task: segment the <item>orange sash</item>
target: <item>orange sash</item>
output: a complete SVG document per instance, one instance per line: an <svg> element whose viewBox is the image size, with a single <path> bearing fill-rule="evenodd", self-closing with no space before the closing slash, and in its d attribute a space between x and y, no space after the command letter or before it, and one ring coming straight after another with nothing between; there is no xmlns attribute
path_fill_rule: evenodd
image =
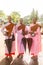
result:
<svg viewBox="0 0 43 65"><path fill-rule="evenodd" d="M9 25L5 27L6 29L7 31L8 29L7 35L10 36L14 25L15 24L11 23Z"/></svg>
<svg viewBox="0 0 43 65"><path fill-rule="evenodd" d="M18 27L18 30L21 30L22 28L22 34L25 35L25 26L26 25L22 24Z"/></svg>
<svg viewBox="0 0 43 65"><path fill-rule="evenodd" d="M35 24L35 25L31 27L31 31L35 32L38 28L39 27L41 26L39 24Z"/></svg>

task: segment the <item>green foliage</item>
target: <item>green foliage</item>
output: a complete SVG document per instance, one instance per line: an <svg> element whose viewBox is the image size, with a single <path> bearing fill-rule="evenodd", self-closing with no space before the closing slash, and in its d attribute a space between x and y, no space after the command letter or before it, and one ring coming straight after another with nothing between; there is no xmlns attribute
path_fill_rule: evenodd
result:
<svg viewBox="0 0 43 65"><path fill-rule="evenodd" d="M20 19L20 14L17 12L13 12L9 15L11 15L13 21L16 22Z"/></svg>
<svg viewBox="0 0 43 65"><path fill-rule="evenodd" d="M43 14L42 14L39 19L40 22L43 22Z"/></svg>
<svg viewBox="0 0 43 65"><path fill-rule="evenodd" d="M36 17L38 19L39 18L38 15L38 11L35 11L34 8L31 14L29 20L30 18L30 23L32 20L32 18Z"/></svg>
<svg viewBox="0 0 43 65"><path fill-rule="evenodd" d="M0 19L5 20L7 16L6 15L1 9L0 11Z"/></svg>
<svg viewBox="0 0 43 65"><path fill-rule="evenodd" d="M29 24L32 22L32 18L37 17L35 18L39 19L38 15L38 11L36 11L33 9L30 15L28 15L23 18L24 20L24 24L28 25Z"/></svg>
<svg viewBox="0 0 43 65"><path fill-rule="evenodd" d="M1 10L0 11L0 18L4 18L5 17L5 13Z"/></svg>
<svg viewBox="0 0 43 65"><path fill-rule="evenodd" d="M5 15L3 11L0 10L0 17L1 17Z"/></svg>
<svg viewBox="0 0 43 65"><path fill-rule="evenodd" d="M24 24L28 25L29 23L29 14L27 17L26 15L23 19Z"/></svg>
<svg viewBox="0 0 43 65"><path fill-rule="evenodd" d="M38 13L38 11L36 11L33 9L30 15L28 15L23 18L23 22L25 25L29 25L32 21L32 18L36 17L39 21L43 22L43 16L42 14L39 18ZM9 15L11 16L13 21L16 23L18 23L19 20L21 16L19 13L14 11L15 12L13 12ZM6 23L7 17L7 16L4 12L0 10L0 19L6 20L5 21Z"/></svg>

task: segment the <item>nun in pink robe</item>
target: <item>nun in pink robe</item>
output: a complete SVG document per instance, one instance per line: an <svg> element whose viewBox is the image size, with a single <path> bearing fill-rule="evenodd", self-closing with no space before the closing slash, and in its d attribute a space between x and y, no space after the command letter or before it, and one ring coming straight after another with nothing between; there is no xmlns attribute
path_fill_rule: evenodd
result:
<svg viewBox="0 0 43 65"><path fill-rule="evenodd" d="M34 56L38 56L39 52L41 52L41 34L40 29L40 25L38 23L38 26L36 30L34 32L33 37L30 33L30 36L33 40L30 52L30 54ZM32 21L33 22L30 26L29 32L32 32L31 27L37 24L37 22L36 24L37 18L33 18ZM34 35L35 33L35 37Z"/></svg>
<svg viewBox="0 0 43 65"><path fill-rule="evenodd" d="M32 64L31 61L30 61L29 65L33 64L36 65L34 64L38 65L38 55L41 51L41 35L40 28L39 26L35 32L34 30L34 34L30 35L32 34L29 34L29 37L33 39L30 51L31 59L32 60L33 60ZM31 30L31 27L35 25L36 24L31 24L30 27L29 32L33 32ZM35 33L35 37L34 35Z"/></svg>
<svg viewBox="0 0 43 65"><path fill-rule="evenodd" d="M30 34L30 36L33 40L30 52L30 54L35 56L38 55L41 50L41 35L40 28L39 26L35 32L33 33L37 34L35 36L31 36ZM30 28L32 27L31 26L33 26L36 24L31 24L33 25L30 25ZM30 32L32 32L31 29L30 29Z"/></svg>
<svg viewBox="0 0 43 65"><path fill-rule="evenodd" d="M22 34L22 30L18 30L20 31L17 31L17 45L18 53L20 54L24 54L24 47L22 41L23 35Z"/></svg>
<svg viewBox="0 0 43 65"><path fill-rule="evenodd" d="M6 48L5 51L5 55L10 56L15 55L15 49L16 49L15 45L15 41L16 40L12 41L12 46L10 54L9 53L6 45L5 48ZM14 34L14 38L15 36L15 27L14 25L11 35Z"/></svg>
<svg viewBox="0 0 43 65"><path fill-rule="evenodd" d="M24 46L22 40L23 36L24 37L22 33L22 29L18 30L17 31L17 44L18 56L21 55L23 55L25 51ZM17 29L20 25L21 26L23 20L21 18L20 20L20 24L17 25ZM24 24L23 23L23 25L24 25Z"/></svg>

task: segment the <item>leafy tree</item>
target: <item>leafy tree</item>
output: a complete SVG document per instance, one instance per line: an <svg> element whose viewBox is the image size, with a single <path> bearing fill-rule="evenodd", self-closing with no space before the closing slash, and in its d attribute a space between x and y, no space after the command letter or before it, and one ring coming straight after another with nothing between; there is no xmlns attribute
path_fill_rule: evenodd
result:
<svg viewBox="0 0 43 65"><path fill-rule="evenodd" d="M29 20L30 18L30 24L32 20L32 18L36 17L38 19L39 18L38 15L38 11L35 11L34 8L31 14Z"/></svg>
<svg viewBox="0 0 43 65"><path fill-rule="evenodd" d="M33 9L30 15L25 16L23 19L24 19L24 23L27 25L31 23L32 22L32 18L37 17L35 18L39 19L38 12L39 11L36 11Z"/></svg>
<svg viewBox="0 0 43 65"><path fill-rule="evenodd" d="M6 21L6 17L7 17L3 11L1 9L0 11L0 23L2 24Z"/></svg>
<svg viewBox="0 0 43 65"><path fill-rule="evenodd" d="M43 14L42 14L39 19L40 22L43 22Z"/></svg>
<svg viewBox="0 0 43 65"><path fill-rule="evenodd" d="M29 23L29 15L26 16L22 19L24 20L24 24L28 25Z"/></svg>
<svg viewBox="0 0 43 65"><path fill-rule="evenodd" d="M5 17L5 13L1 10L0 11L0 18L4 18Z"/></svg>
<svg viewBox="0 0 43 65"><path fill-rule="evenodd" d="M11 15L13 21L17 23L17 22L20 18L20 14L17 12L13 12L9 15Z"/></svg>

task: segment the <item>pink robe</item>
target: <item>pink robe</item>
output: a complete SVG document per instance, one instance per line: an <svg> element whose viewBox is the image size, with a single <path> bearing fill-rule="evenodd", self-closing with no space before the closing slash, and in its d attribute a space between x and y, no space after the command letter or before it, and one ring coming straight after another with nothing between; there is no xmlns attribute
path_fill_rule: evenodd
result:
<svg viewBox="0 0 43 65"><path fill-rule="evenodd" d="M40 27L38 27L37 31L33 32L36 33L37 33L35 37L32 37L30 34L30 36L33 40L32 46L30 52L31 55L38 55L41 50L41 36ZM33 24L29 27L34 26L34 24ZM31 30L30 29L30 31L31 31Z"/></svg>
<svg viewBox="0 0 43 65"><path fill-rule="evenodd" d="M13 41L12 44L11 53L9 54L7 47L6 45L5 48L5 55L10 56L10 55L14 55L15 53L15 48L16 50L15 45L15 41ZM14 25L12 32L12 34L13 32L15 37L15 27Z"/></svg>
<svg viewBox="0 0 43 65"><path fill-rule="evenodd" d="M22 30L18 30L20 31L17 31L17 46L18 54L24 54L24 47L22 41L23 35L22 34Z"/></svg>
<svg viewBox="0 0 43 65"><path fill-rule="evenodd" d="M25 51L24 46L22 40L22 39L24 36L22 34L22 28L21 30L17 30L17 46L18 54L24 54ZM18 26L15 28L18 28L19 24Z"/></svg>
<svg viewBox="0 0 43 65"><path fill-rule="evenodd" d="M18 31L17 32L17 44L18 54L24 54L25 50L22 40L22 39L24 36L22 34L22 29ZM28 31L28 28L30 27L26 26L25 29L25 31ZM26 35L26 37L27 37L27 36Z"/></svg>

